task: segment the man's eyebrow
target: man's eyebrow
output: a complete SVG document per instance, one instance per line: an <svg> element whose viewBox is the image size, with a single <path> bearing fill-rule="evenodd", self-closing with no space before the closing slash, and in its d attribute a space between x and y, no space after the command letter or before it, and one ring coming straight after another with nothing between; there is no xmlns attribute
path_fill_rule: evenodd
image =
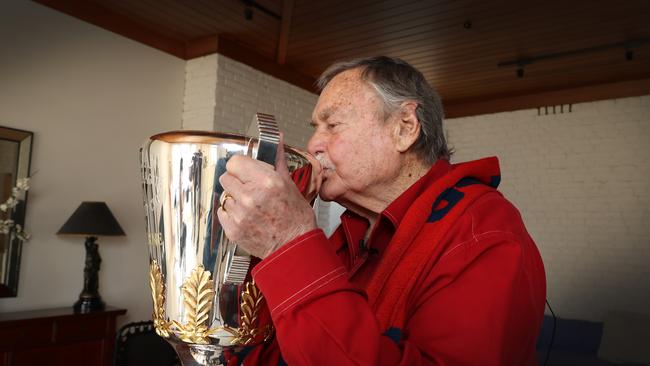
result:
<svg viewBox="0 0 650 366"><path fill-rule="evenodd" d="M320 120L326 121L334 112L334 110L330 107L328 107L319 112L318 116Z"/></svg>

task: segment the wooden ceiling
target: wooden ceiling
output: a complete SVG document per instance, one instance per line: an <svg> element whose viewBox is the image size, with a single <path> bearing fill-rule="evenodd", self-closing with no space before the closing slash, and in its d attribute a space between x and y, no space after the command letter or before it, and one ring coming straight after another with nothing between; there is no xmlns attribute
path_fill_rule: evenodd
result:
<svg viewBox="0 0 650 366"><path fill-rule="evenodd" d="M400 57L418 67L444 98L448 117L635 95L650 94L650 0L491 1L479 0L334 0L330 1L284 0L35 0L40 3L182 58L187 59L218 52L309 90L313 90L313 81L333 61L380 54Z"/></svg>

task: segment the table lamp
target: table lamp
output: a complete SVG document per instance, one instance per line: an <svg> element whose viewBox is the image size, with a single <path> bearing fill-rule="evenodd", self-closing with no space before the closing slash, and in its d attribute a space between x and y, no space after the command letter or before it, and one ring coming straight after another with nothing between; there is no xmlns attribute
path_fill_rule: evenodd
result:
<svg viewBox="0 0 650 366"><path fill-rule="evenodd" d="M101 258L98 251L97 236L125 236L124 232L104 201L102 202L82 202L57 233L57 235L81 235L86 236L85 246L86 250L86 255L84 271L84 287L79 296L79 300L73 305L74 311L84 313L98 310L103 310L105 306L98 291L98 273L100 268Z"/></svg>

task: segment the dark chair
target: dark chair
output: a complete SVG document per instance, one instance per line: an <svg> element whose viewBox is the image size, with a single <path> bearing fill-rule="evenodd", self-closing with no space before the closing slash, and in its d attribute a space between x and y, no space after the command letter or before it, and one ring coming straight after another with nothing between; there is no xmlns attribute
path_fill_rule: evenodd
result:
<svg viewBox="0 0 650 366"><path fill-rule="evenodd" d="M116 339L114 361L114 366L145 366L149 365L156 366L181 366L180 362L172 346L166 341L155 333L152 321L141 321L127 324L120 328L117 334Z"/></svg>

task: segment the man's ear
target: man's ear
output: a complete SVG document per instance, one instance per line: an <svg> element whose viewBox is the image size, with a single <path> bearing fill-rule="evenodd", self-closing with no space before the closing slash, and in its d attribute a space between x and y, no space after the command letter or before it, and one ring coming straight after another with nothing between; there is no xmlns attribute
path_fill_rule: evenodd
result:
<svg viewBox="0 0 650 366"><path fill-rule="evenodd" d="M407 102L403 102L396 114L395 136L396 148L399 152L405 152L416 142L421 130L421 126L416 114L417 102L408 101Z"/></svg>

